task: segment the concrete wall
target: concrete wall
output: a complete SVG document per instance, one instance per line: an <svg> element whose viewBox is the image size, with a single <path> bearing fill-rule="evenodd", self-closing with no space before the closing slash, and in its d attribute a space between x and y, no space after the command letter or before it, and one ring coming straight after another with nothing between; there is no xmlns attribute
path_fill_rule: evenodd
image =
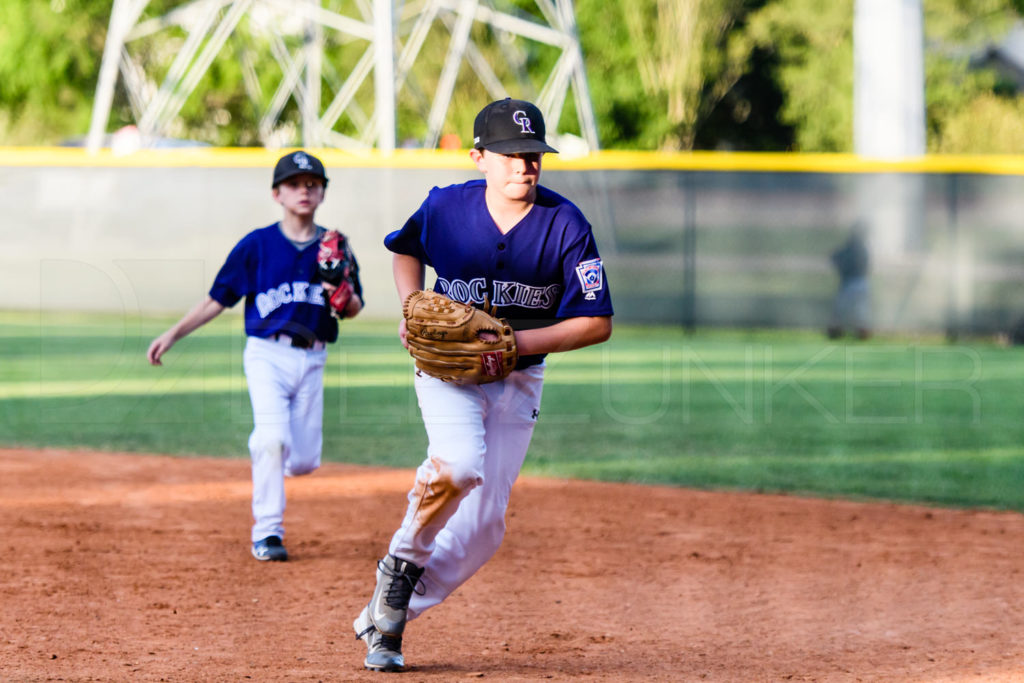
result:
<svg viewBox="0 0 1024 683"><path fill-rule="evenodd" d="M1006 330L1024 317L1024 159L926 160L915 165L871 165L857 159L792 155L630 155L618 158L613 154L579 160L545 159L544 184L574 200L592 222L608 275L618 321L717 326L825 327L838 281L828 255L845 240L853 224L868 224L874 321L877 330L990 332ZM204 295L231 247L247 232L278 220L281 208L271 200L269 184L277 154L259 150L229 150L90 157L81 152L0 150L0 309L183 313ZM393 319L400 315L383 236L400 227L432 188L479 177L465 153L364 158L333 151L321 153L331 180L317 222L347 233L359 258L369 317Z"/></svg>
<svg viewBox="0 0 1024 683"><path fill-rule="evenodd" d="M281 208L271 199L269 168L4 167L0 165L0 309L184 312L204 295L232 246L248 231L271 223L280 218ZM368 315L396 316L398 307L391 277L390 255L382 246L383 235L403 224L432 186L472 178L471 172L374 168L330 169L326 200L317 214L317 223L346 232L360 261Z"/></svg>

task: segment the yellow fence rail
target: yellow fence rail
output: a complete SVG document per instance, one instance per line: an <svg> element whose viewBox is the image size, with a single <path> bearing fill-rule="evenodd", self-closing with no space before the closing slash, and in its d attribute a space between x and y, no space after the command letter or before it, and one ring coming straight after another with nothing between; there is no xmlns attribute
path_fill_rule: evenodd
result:
<svg viewBox="0 0 1024 683"><path fill-rule="evenodd" d="M645 170L826 173L890 173L1024 175L1024 155L958 156L935 155L899 160L871 159L848 154L832 154L716 152L669 153L630 151L605 151L578 157L547 155L544 167L549 170ZM118 154L106 149L93 154L81 148L41 147L0 147L0 167L194 167L223 168L270 167L287 150L269 150L261 148L222 148L200 147L144 150L128 154ZM328 167L348 168L471 169L466 151L398 150L389 155L375 151L358 152L324 149L311 151L321 158Z"/></svg>

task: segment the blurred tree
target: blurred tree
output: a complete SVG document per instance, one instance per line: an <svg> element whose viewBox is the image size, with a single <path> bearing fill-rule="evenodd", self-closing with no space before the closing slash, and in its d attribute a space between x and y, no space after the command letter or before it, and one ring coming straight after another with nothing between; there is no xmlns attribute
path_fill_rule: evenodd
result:
<svg viewBox="0 0 1024 683"><path fill-rule="evenodd" d="M749 55L758 49L772 53L777 60L777 81L785 96L778 117L795 130L795 150L819 152L852 152L853 44L853 12L855 0L836 0L831 3L820 3L815 0L774 0L751 15L745 29L735 37ZM995 122L1018 109L1016 94L1010 95L999 108L992 94L1001 90L993 71L971 69L970 58L975 52L1004 34L1021 13L1022 0L924 0L926 48L925 63L928 150L970 152L968 138L957 133L956 144L944 138L947 122L966 116L968 111L986 111L988 117L977 125L999 125ZM971 136L974 140L997 134L994 129Z"/></svg>
<svg viewBox="0 0 1024 683"><path fill-rule="evenodd" d="M758 149L812 151L849 151L852 147L852 14L855 0L655 0L576 0L577 18L602 145L607 148L660 149ZM110 10L110 0L1 0L0 5L0 144L53 144L86 133ZM972 69L971 56L1000 37L1024 12L1024 0L925 0L928 149L939 152L1024 151L1014 132L1023 107L1014 89L993 71ZM259 145L267 138L258 121L282 75L257 21L240 24L238 40L229 41L178 114L173 135L221 145ZM520 97L541 90L531 73L547 73L559 53L550 47L514 45L500 34L475 36L503 82ZM450 36L444 27L433 27L428 45L400 96L400 140L420 136ZM487 94L468 68L461 69L445 132L459 134L466 143L473 116ZM323 97L328 102L348 77L343 65L354 62L366 45L325 35L329 59L324 60ZM186 36L175 27L136 56L169 66ZM297 139L301 116L293 102L287 102L282 113L281 145ZM133 121L136 115L120 87L108 130ZM150 0L145 16L157 16L182 0ZM537 12L535 0L509 0L528 19ZM355 94L366 112L372 107L372 84ZM350 0L324 0L333 10L366 5ZM335 130L350 135L354 121L342 119ZM576 118L571 100L563 112L563 124ZM299 30L285 49L296 49L303 39Z"/></svg>
<svg viewBox="0 0 1024 683"><path fill-rule="evenodd" d="M930 146L930 151L937 153L956 154L990 154L1024 153L1024 128L1021 124L1024 119L1024 98L1017 97L1009 98L990 93L983 93L972 99L966 106L955 111L943 122L941 135Z"/></svg>
<svg viewBox="0 0 1024 683"><path fill-rule="evenodd" d="M0 144L52 144L73 133L82 134L88 127L93 93L110 13L110 0L3 0L0 4Z"/></svg>
<svg viewBox="0 0 1024 683"><path fill-rule="evenodd" d="M747 54L734 49L729 39L731 30L753 8L764 4L764 0L638 0L614 3L580 0L577 4L577 13L603 145L607 147L631 146L648 149L685 150L693 148L701 125L710 113L744 74Z"/></svg>
<svg viewBox="0 0 1024 683"><path fill-rule="evenodd" d="M1024 101L1018 93L1016 85L1003 80L995 70L972 68L972 61L988 47L999 42L1015 22L1019 22L1024 4L1021 0L925 0L927 126L928 124L928 152L957 154L980 153L1024 153L1024 140L1020 124Z"/></svg>
<svg viewBox="0 0 1024 683"><path fill-rule="evenodd" d="M799 151L849 151L852 147L853 68L852 34L854 0L838 0L823 4L815 0L775 0L751 15L743 33L736 38L748 55L758 48L773 54L777 61L777 79L784 96L778 118L795 129L794 146Z"/></svg>
<svg viewBox="0 0 1024 683"><path fill-rule="evenodd" d="M793 148L795 131L793 127L780 119L779 112L783 104L783 94L775 78L778 63L777 56L772 52L758 48L751 52L747 65L747 71L711 110L697 128L694 148L708 150L759 151L788 151Z"/></svg>

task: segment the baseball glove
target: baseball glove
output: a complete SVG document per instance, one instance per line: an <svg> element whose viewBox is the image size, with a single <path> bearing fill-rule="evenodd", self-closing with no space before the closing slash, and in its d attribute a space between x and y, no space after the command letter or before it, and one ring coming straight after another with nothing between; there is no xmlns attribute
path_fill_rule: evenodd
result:
<svg viewBox="0 0 1024 683"><path fill-rule="evenodd" d="M456 384L484 384L504 379L512 372L519 357L513 330L506 320L497 318L490 312L457 302L432 291L415 291L408 296L403 305L403 314L406 319L408 348L417 368L428 375Z"/></svg>
<svg viewBox="0 0 1024 683"><path fill-rule="evenodd" d="M354 261L345 236L337 231L328 229L321 238L317 260L318 266L318 272L321 280L336 287L335 291L329 296L329 307L332 315L338 318L344 318L345 310L354 292L354 287L352 279L355 269Z"/></svg>

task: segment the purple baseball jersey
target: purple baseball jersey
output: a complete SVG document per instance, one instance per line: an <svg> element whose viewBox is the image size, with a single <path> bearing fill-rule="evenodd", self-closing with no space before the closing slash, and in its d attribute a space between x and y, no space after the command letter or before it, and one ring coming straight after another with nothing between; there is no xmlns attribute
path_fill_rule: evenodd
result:
<svg viewBox="0 0 1024 683"><path fill-rule="evenodd" d="M337 320L332 317L317 270L318 239L300 250L282 233L279 223L255 230L243 237L230 253L217 275L209 292L212 298L227 307L234 306L241 298L245 297L245 329L247 335L265 338L280 333L309 340L336 341L338 334ZM362 297L362 289L356 268L353 278L355 292Z"/></svg>
<svg viewBox="0 0 1024 683"><path fill-rule="evenodd" d="M492 220L484 199L486 181L475 180L462 184L432 189L423 203L400 230L388 234L383 243L392 252L409 255L434 268L438 278L432 289L456 301L482 305L486 298L515 329L529 329L549 325L566 318L584 316L611 316L613 311L608 283L589 222L572 202L542 186L538 186L534 206L524 218L504 235ZM531 356L520 360L521 368L539 362L544 356Z"/></svg>

